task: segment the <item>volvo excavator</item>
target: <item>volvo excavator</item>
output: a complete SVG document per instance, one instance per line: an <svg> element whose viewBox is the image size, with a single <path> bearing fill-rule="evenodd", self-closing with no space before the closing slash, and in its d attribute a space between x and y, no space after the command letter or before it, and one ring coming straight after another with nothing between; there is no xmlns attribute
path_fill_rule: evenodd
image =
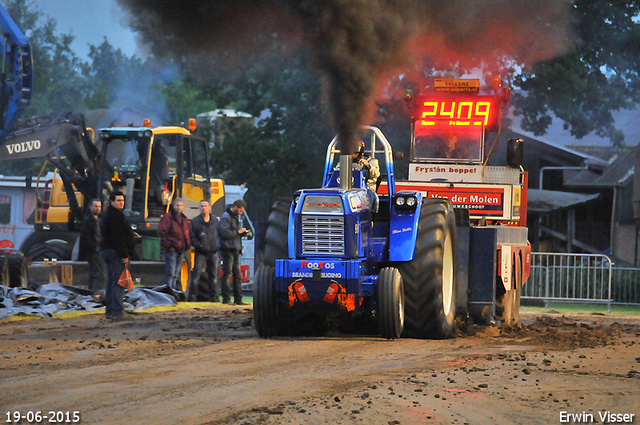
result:
<svg viewBox="0 0 640 425"><path fill-rule="evenodd" d="M156 236L160 217L169 210L172 198L179 197L183 198L185 216L192 218L199 214L198 206L201 199L211 199L212 214L222 215L225 207L224 184L221 179L211 179L207 144L204 139L193 136L196 120L190 120L188 129L181 126L152 126L148 119L134 126L101 128L95 131L86 127L84 116L74 113L56 113L20 120L21 114L31 101L33 74L31 62L31 49L28 41L4 8L0 4L0 21L4 34L4 67L0 98L1 127L0 132L0 162L26 158L44 158L45 164L34 185L43 189L37 196L34 232L25 239L20 248L20 252L6 250L0 258L0 285L26 287L27 260L41 260L48 258L71 260L73 248L78 236L77 230L91 199L96 198L105 201L111 191L122 191L125 195L125 214L142 240L137 247L135 260L160 260L160 246ZM185 261L181 275L183 290L187 287L190 271L189 262ZM48 164L56 168L53 177L45 177L44 170ZM29 187L33 180L27 176L25 184Z"/></svg>
<svg viewBox="0 0 640 425"><path fill-rule="evenodd" d="M0 147L3 152L7 150L6 143L7 135L13 131L20 116L29 105L31 101L33 82L33 73L31 47L25 36L4 7L0 3L0 25L2 32L0 43L3 52L0 85ZM3 248L0 252L0 284L8 286L27 286L27 268L24 256L13 250ZM17 149L22 151L22 144ZM12 146L12 153L16 147Z"/></svg>

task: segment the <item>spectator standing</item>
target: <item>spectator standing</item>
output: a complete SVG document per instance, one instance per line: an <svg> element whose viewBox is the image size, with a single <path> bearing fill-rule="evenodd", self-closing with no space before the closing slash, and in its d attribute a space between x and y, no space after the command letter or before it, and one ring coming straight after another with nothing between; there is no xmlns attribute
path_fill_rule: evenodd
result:
<svg viewBox="0 0 640 425"><path fill-rule="evenodd" d="M242 251L242 243L241 238L247 233L247 229L240 226L240 217L244 212L246 205L245 200L239 199L233 202L232 206L225 211L220 219L218 231L219 235L219 248L221 252L223 267L223 274L221 288L223 303L230 304L230 288L229 286L231 275L233 275L233 284L234 304L239 305L247 305L242 301L241 288L241 271L239 261L239 257Z"/></svg>
<svg viewBox="0 0 640 425"><path fill-rule="evenodd" d="M211 206L209 200L202 200L199 205L200 214L191 220L189 226L190 239L195 251L195 255L194 266L192 270L192 280L189 286L187 301L197 301L199 280L205 265L208 275L208 296L209 302L219 302L219 298L217 290L217 278L219 271L218 248L218 229L219 221L217 217L211 214Z"/></svg>
<svg viewBox="0 0 640 425"><path fill-rule="evenodd" d="M80 229L79 251L78 260L89 262L89 277L88 288L92 291L96 291L105 288L106 276L105 265L99 253L99 248L101 239L100 220L102 205L100 200L94 198L89 202L89 207L81 224Z"/></svg>
<svg viewBox="0 0 640 425"><path fill-rule="evenodd" d="M184 257L184 253L189 249L191 245L189 233L189 223L187 217L182 213L183 209L183 202L181 198L174 198L170 212L163 215L160 221L158 229L158 235L161 239L160 243L164 250L165 264L165 276L164 283L168 285L175 290L182 290L178 277L181 269Z"/></svg>
<svg viewBox="0 0 640 425"><path fill-rule="evenodd" d="M124 269L129 263L129 258L133 255L135 246L135 234L123 212L125 201L123 192L112 192L109 197L110 203L102 219L101 226L101 234L100 255L106 265L107 273L107 281L105 297L106 311L106 319L117 320L124 318L125 314L123 302L125 289L117 283Z"/></svg>

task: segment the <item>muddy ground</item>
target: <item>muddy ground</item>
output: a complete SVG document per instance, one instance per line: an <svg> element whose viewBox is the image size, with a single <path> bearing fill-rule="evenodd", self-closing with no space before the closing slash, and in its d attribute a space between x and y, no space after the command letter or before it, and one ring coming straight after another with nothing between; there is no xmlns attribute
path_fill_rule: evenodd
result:
<svg viewBox="0 0 640 425"><path fill-rule="evenodd" d="M623 422L640 423L640 320L596 316L524 315L522 327L465 327L454 340L385 340L374 336L331 333L320 337L259 338L254 330L251 306L233 307L219 305L173 311L135 314L128 321L108 322L100 315L0 322L0 423L7 423L15 413L42 412L42 424L62 413L78 411L83 424L541 424ZM602 417L608 412L622 416Z"/></svg>

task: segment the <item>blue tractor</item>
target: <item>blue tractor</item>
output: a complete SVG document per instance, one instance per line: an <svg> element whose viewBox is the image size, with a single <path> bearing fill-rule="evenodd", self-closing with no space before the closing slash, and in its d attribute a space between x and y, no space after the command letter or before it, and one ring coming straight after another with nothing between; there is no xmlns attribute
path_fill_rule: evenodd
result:
<svg viewBox="0 0 640 425"><path fill-rule="evenodd" d="M341 317L350 320L365 318L368 323L375 324L382 337L392 339L404 336L419 338L449 338L453 335L456 310L456 220L451 202L444 198L426 198L418 191L396 191L392 150L389 142L377 127L363 127L361 138L372 155L382 159L380 182L389 187L385 194L376 195L366 187L364 172L351 169L351 155L341 155L337 148L337 139L333 139L327 150L322 188L301 190L295 193L293 202L276 202L271 211L266 236L265 265L258 269L254 282L254 318L256 328L261 338L289 334L305 324L306 317Z"/></svg>

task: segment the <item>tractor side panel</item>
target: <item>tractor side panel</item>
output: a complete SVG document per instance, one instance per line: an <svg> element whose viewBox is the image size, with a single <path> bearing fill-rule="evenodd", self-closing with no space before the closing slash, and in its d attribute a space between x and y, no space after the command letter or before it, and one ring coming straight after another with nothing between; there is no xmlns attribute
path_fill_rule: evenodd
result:
<svg viewBox="0 0 640 425"><path fill-rule="evenodd" d="M458 224L456 227L457 242L456 265L456 276L457 280L456 293L456 315L462 316L466 316L468 309L469 296L470 254L471 242L470 244L471 229L469 225L462 225Z"/></svg>
<svg viewBox="0 0 640 425"><path fill-rule="evenodd" d="M292 202L290 208L289 212L288 225L288 258L296 258L295 233L295 217L294 212L296 208L296 204Z"/></svg>
<svg viewBox="0 0 640 425"><path fill-rule="evenodd" d="M400 210L393 208L391 210L389 236L389 261L396 262L413 260L418 231L418 223L421 212L421 203L422 197L417 193L418 201L415 211L411 212Z"/></svg>
<svg viewBox="0 0 640 425"><path fill-rule="evenodd" d="M485 308L490 308L492 312L494 303L496 288L497 234L496 229L488 228L470 228L469 251L469 272L468 276L469 292L469 306L475 310L481 311Z"/></svg>

